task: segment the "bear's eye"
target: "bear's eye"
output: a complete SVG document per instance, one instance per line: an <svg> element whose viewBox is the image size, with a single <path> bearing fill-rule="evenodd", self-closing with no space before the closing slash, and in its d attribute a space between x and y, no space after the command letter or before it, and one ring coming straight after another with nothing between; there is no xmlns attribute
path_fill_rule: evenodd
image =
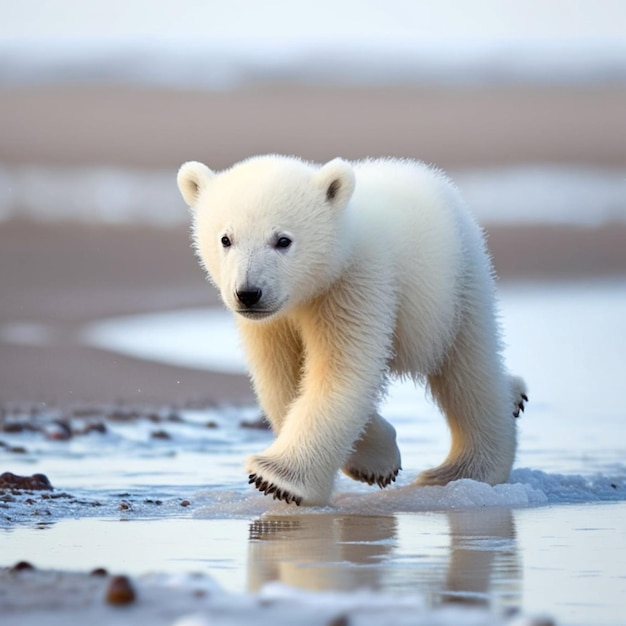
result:
<svg viewBox="0 0 626 626"><path fill-rule="evenodd" d="M231 246L231 241L229 237L227 236L223 236L221 239L221 243L224 248L227 248Z"/></svg>
<svg viewBox="0 0 626 626"><path fill-rule="evenodd" d="M291 245L292 241L290 238L283 236L276 241L275 248L285 249L289 247Z"/></svg>

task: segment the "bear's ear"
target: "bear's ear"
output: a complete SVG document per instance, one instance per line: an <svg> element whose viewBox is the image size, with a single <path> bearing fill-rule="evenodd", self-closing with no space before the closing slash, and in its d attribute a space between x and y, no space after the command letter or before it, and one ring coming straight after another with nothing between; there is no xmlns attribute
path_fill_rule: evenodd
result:
<svg viewBox="0 0 626 626"><path fill-rule="evenodd" d="M178 172L177 179L177 183L180 191L184 199L188 206L194 207L202 190L215 175L207 166L199 162L191 161L183 164Z"/></svg>
<svg viewBox="0 0 626 626"><path fill-rule="evenodd" d="M316 175L316 183L323 191L326 201L330 204L337 207L341 207L345 206L351 197L355 187L355 178L353 170L350 164L340 158L336 158L322 166Z"/></svg>

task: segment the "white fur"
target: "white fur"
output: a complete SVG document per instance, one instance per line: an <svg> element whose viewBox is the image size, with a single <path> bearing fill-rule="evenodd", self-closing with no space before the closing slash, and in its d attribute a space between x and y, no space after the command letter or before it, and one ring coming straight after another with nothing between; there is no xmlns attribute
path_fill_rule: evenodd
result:
<svg viewBox="0 0 626 626"><path fill-rule="evenodd" d="M423 472L416 481L421 484L441 484L464 477L494 483L507 481L515 455L516 431L513 415L521 409L527 394L522 380L505 373L495 312L494 280L481 229L473 221L454 185L439 171L413 161L373 160L351 163L336 159L320 167L291 157L267 156L248 159L217 175L198 162L184 164L177 179L185 201L194 209L193 232L197 254L228 307L236 313L259 401L277 437L267 450L248 459L248 470L257 488L283 500L317 504L327 504L338 468L358 480L385 486L394 480L401 465L393 428L376 411L390 373L425 382L448 420L452 438L451 451L442 466ZM242 304L241 291L256 293L259 302ZM287 248L277 244L282 236L292 242Z"/></svg>

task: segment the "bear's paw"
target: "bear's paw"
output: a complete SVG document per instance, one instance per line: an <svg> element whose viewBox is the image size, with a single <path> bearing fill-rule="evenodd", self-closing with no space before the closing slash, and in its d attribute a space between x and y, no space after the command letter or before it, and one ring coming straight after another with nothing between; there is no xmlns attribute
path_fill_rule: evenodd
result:
<svg viewBox="0 0 626 626"><path fill-rule="evenodd" d="M294 503L298 506L303 505L327 505L332 488L332 477L327 480L321 474L316 476L315 467L305 467L295 459L291 462L287 459L279 456L264 454L250 456L247 461L249 483L265 495L271 495L273 499L282 501L288 504Z"/></svg>
<svg viewBox="0 0 626 626"><path fill-rule="evenodd" d="M452 460L448 460L440 466L421 472L414 483L421 486L442 486L454 481L462 479L469 479L494 485L507 482L510 471L510 463L494 458L482 458L477 454L469 453L463 457Z"/></svg>
<svg viewBox="0 0 626 626"><path fill-rule="evenodd" d="M525 408L525 404L529 401L527 388L524 380L517 376L509 376L509 380L513 402L513 416L518 419L520 412L524 412Z"/></svg>
<svg viewBox="0 0 626 626"><path fill-rule="evenodd" d="M295 503L298 507L302 502L302 496L294 495L285 488L280 488L274 483L255 473L251 473L249 476L249 484L254 484L257 489L265 495L272 495L273 499L281 500L288 504Z"/></svg>
<svg viewBox="0 0 626 626"><path fill-rule="evenodd" d="M401 456L396 441L396 432L392 425L383 419L380 415L376 414L370 420L361 436L355 443L352 451L342 468L343 473L352 479L372 485L377 484L381 489L386 487L396 480L398 474L401 469Z"/></svg>
<svg viewBox="0 0 626 626"><path fill-rule="evenodd" d="M387 474L374 474L366 469L364 470L349 466L345 466L341 469L346 475L354 480L367 483L369 486L376 484L382 489L388 486L393 482L395 482L401 467L397 467L391 472Z"/></svg>

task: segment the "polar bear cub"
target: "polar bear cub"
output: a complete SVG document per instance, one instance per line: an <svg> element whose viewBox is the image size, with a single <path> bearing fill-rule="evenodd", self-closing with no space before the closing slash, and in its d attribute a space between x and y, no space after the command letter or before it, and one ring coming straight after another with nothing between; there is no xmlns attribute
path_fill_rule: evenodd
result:
<svg viewBox="0 0 626 626"><path fill-rule="evenodd" d="M439 485L465 477L494 484L507 481L516 452L516 417L527 399L523 381L505 373L496 318L493 271L481 231L469 213L457 189L441 172L416 161L385 159L348 162L337 158L320 167L293 157L271 155L251 158L217 174L199 162L184 163L177 177L183 198L193 210L193 236L197 255L227 307L235 313L258 400L277 438L265 451L247 459L249 479L259 491L289 503L320 505L328 503L339 468L352 478L383 487L395 480L401 465L394 429L377 411L389 377L397 374L425 383L445 416L451 433L451 449L443 464L418 475L417 485Z"/></svg>

